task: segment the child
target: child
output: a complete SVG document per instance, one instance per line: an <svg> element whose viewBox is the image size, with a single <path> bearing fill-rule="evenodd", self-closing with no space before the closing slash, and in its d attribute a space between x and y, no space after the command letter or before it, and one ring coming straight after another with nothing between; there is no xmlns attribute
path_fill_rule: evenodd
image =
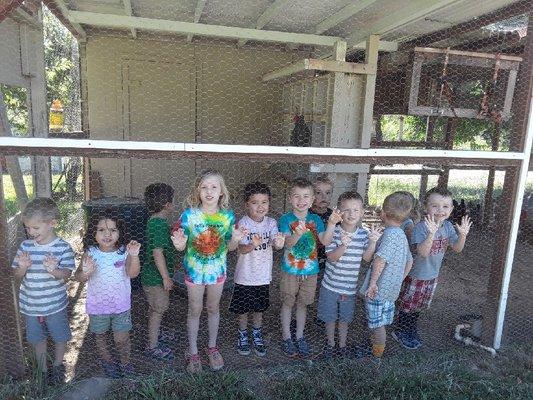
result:
<svg viewBox="0 0 533 400"><path fill-rule="evenodd" d="M164 183L155 183L146 187L144 195L145 203L150 215L146 229L147 250L141 273L141 282L149 305L148 332L147 344L145 353L152 358L162 360L170 360L174 357L172 351L167 345L159 342L161 322L164 314L169 306L169 293L173 286L172 278L176 263L177 255L170 239L170 227L167 219L171 214L174 208L173 201L174 191L172 187Z"/></svg>
<svg viewBox="0 0 533 400"><path fill-rule="evenodd" d="M65 282L69 279L75 266L75 260L73 250L68 243L55 235L54 229L57 225L59 217L58 207L52 199L46 198L35 198L26 205L22 214L22 219L29 239L22 242L12 265L15 277L22 280L20 287L19 300L20 313L24 315L26 324L26 335L34 350L39 373L45 374L47 370L47 337L49 333L55 343L55 355L50 376L50 383L62 383L65 379L65 368L63 361L67 342L72 338L67 315L68 300Z"/></svg>
<svg viewBox="0 0 533 400"><path fill-rule="evenodd" d="M425 209L427 214L425 220L418 223L413 229L412 242L413 247L416 246L416 253L413 268L404 281L400 295L398 321L397 326L392 336L407 349L418 349L422 344L418 334L417 323L420 311L429 308L436 288L438 275L446 249L450 243L452 248L457 254L463 250L471 224L469 216L463 216L461 223L456 225L456 230L448 220L453 209L452 194L445 188L437 187L427 191Z"/></svg>
<svg viewBox="0 0 533 400"><path fill-rule="evenodd" d="M220 315L219 310L219 304L226 275L226 256L228 251L235 250L247 232L244 228L234 229L235 218L232 211L228 210L229 202L229 194L223 178L217 171L209 170L204 172L197 178L191 194L187 198L188 207L181 215L178 228L173 234L172 239L175 247L180 251L185 250L184 260L185 278L188 294L188 310L187 325L189 344L188 361L187 370L191 373L200 372L202 368L197 343L200 316L203 306L203 295L207 291L207 303L209 342L207 353L211 369L218 370L224 366L224 362L217 346L217 339Z"/></svg>
<svg viewBox="0 0 533 400"><path fill-rule="evenodd" d="M325 227L333 211L330 207L331 200L333 189L333 183L327 176L318 176L313 183L313 186L315 195L315 199L311 208L310 211L320 217ZM318 253L319 269L324 270L326 263L326 257L325 246L318 242Z"/></svg>
<svg viewBox="0 0 533 400"><path fill-rule="evenodd" d="M369 328L372 332L371 336L373 356L380 359L384 353L386 340L386 326L391 324L393 320L396 301L398 297L403 280L411 268L412 264L412 257L406 236L400 226L404 220L408 217L413 205L409 196L404 193L396 192L386 197L383 204L381 215L385 228L377 246L371 268L367 273L362 289L365 294L365 306Z"/></svg>
<svg viewBox="0 0 533 400"><path fill-rule="evenodd" d="M331 243L334 228L337 223L341 221L341 214L337 209L329 217L326 230L321 219L316 215L308 212L314 200L314 190L312 185L307 179L297 178L291 184L289 193L292 212L285 214L280 218L279 225L280 231L286 236L285 243L285 249L281 265L282 269L280 287L282 304L280 313L282 329L283 351L289 357L301 356L307 358L310 354L310 348L304 336L304 332L307 310L307 306L313 303L317 284L317 275L319 270L317 252L317 245L319 241L326 246ZM296 302L296 347L291 337L290 327L292 308Z"/></svg>
<svg viewBox="0 0 533 400"><path fill-rule="evenodd" d="M396 193L402 193L408 195L412 202L413 206L411 211L407 219L402 223L400 227L405 233L408 239L410 244L412 234L414 227L414 225L420 221L420 217L419 204L418 200L415 198L413 194L407 191L399 191Z"/></svg>
<svg viewBox="0 0 533 400"><path fill-rule="evenodd" d="M132 376L134 372L133 366L130 362L131 345L129 333L132 327L131 316L131 285L130 280L138 275L140 270L139 252L141 244L132 240L125 247L121 224L116 216L118 212L111 210L107 210L102 213L96 213L90 217L84 242L84 253L81 264L75 275L76 279L81 282L87 282L87 293L86 310L89 317L89 330L96 335L96 344L98 352L102 360L101 365L107 377L112 378L118 378L122 376ZM120 366L114 361L107 347L107 332L111 326L113 336L120 358Z"/></svg>
<svg viewBox="0 0 533 400"><path fill-rule="evenodd" d="M249 234L239 243L238 250L239 254L234 277L234 289L229 310L234 313L238 314L238 320L239 324L237 346L238 353L242 355L250 355L250 348L247 329L249 312L253 312L253 326L252 335L255 354L265 357L266 353L262 333L262 314L269 306L269 288L272 277L273 255L272 246L280 250L283 246L285 237L278 232L277 224L275 220L267 216L271 194L270 189L265 185L259 182L255 182L245 186L244 195L247 214L239 221L238 226L247 230Z"/></svg>
<svg viewBox="0 0 533 400"><path fill-rule="evenodd" d="M327 263L319 294L318 309L318 318L325 322L328 343L324 350L324 358L329 359L334 355L335 347L335 326L338 319L339 339L339 354L344 357L348 356L346 344L348 329L348 325L353 319L355 304L356 286L362 257L365 261L370 262L374 253L377 241L380 236L380 230L372 228L369 232L359 226L364 215L363 200L358 193L351 191L340 194L338 201L338 207L342 215L342 222L334 228L332 244L326 247Z"/></svg>

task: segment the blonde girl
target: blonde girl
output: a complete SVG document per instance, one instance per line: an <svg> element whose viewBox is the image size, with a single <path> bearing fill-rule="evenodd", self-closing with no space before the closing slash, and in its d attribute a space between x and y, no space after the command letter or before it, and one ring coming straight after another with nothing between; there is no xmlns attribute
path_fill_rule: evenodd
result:
<svg viewBox="0 0 533 400"><path fill-rule="evenodd" d="M185 281L188 293L188 310L187 325L189 345L187 370L191 373L201 372L202 367L197 345L200 315L203 307L204 292L207 292L206 306L208 315L208 331L209 341L207 351L210 366L212 370L219 370L224 366L224 362L217 346L217 338L220 318L219 305L226 274L226 253L236 249L239 242L248 233L243 229L234 228L235 220L233 211L229 210L229 193L221 174L214 170L207 170L197 178L192 190L186 201L187 208L182 214L172 237L173 244L178 251L185 251L183 264L185 271Z"/></svg>

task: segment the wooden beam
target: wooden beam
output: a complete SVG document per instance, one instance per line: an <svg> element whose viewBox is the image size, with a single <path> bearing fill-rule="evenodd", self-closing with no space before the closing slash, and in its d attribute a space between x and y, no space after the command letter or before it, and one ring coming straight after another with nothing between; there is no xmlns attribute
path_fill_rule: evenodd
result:
<svg viewBox="0 0 533 400"><path fill-rule="evenodd" d="M131 16L133 16L133 11L132 7L131 0L123 0L124 12L125 10L126 15ZM137 33L135 28L132 28L131 30L132 38L135 39L137 38Z"/></svg>
<svg viewBox="0 0 533 400"><path fill-rule="evenodd" d="M79 41L86 41L86 33L79 23L69 20L69 10L62 0L43 0L43 2L50 10L65 26Z"/></svg>
<svg viewBox="0 0 533 400"><path fill-rule="evenodd" d="M42 29L42 23L34 16L30 14L21 7L20 7L14 10L13 10L13 11L10 17L16 21L20 23L24 23L27 24L33 28L38 29Z"/></svg>
<svg viewBox="0 0 533 400"><path fill-rule="evenodd" d="M11 13L15 10L22 4L23 0L8 0L3 2L0 5L0 22L1 22L6 18L11 15Z"/></svg>
<svg viewBox="0 0 533 400"><path fill-rule="evenodd" d="M245 39L271 42L294 43L318 46L332 46L342 38L337 37L276 31L270 31L236 27L231 27L219 25L213 25L167 20L102 14L74 11L69 11L69 20L75 23L112 28L130 29L133 28L153 31L168 32L180 34L192 34L197 35L233 39Z"/></svg>
<svg viewBox="0 0 533 400"><path fill-rule="evenodd" d="M369 6L378 0L360 0L347 5L341 9L318 24L314 29L315 34L321 34L326 31L336 26L340 23L353 16L363 9Z"/></svg>
<svg viewBox="0 0 533 400"><path fill-rule="evenodd" d="M502 54L499 55L492 53L477 52L469 51L455 50L449 49L451 50L437 48L419 47L415 47L414 50L415 52L436 54L445 54L461 56L477 58L497 59L515 62L521 62L523 57L513 56Z"/></svg>
<svg viewBox="0 0 533 400"><path fill-rule="evenodd" d="M395 12L387 12L382 14L382 16L372 21L369 28L360 27L349 36L348 43L358 43L372 34L380 35L382 36L401 27L412 23L424 18L429 15L437 11L444 9L462 1L463 0L413 0L408 2L408 5Z"/></svg>
<svg viewBox="0 0 533 400"><path fill-rule="evenodd" d="M262 79L264 82L285 77L308 70L313 70L329 72L353 74L357 74L376 75L376 68L363 63L351 63L343 61L339 61L316 59L304 59L290 65L264 75Z"/></svg>
<svg viewBox="0 0 533 400"><path fill-rule="evenodd" d="M206 2L206 0L197 0L197 3L195 9L193 21L194 23L198 23L200 19L203 12ZM191 43L193 38L193 34L189 34L187 37L187 43Z"/></svg>
<svg viewBox="0 0 533 400"><path fill-rule="evenodd" d="M281 10L290 0L275 0L258 18L255 25L255 29L259 29L260 30L264 28L276 15L278 15ZM243 46L248 40L243 38L244 39L239 39L238 44L239 47Z"/></svg>

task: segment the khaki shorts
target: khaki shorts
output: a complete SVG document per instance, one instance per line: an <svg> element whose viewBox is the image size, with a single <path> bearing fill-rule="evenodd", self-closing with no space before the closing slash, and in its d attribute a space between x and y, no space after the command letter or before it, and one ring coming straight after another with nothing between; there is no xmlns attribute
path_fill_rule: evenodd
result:
<svg viewBox="0 0 533 400"><path fill-rule="evenodd" d="M297 301L297 304L306 306L312 304L314 301L317 282L317 274L311 275L297 275L289 274L282 270L281 274L280 291L282 304L285 306L292 307Z"/></svg>
<svg viewBox="0 0 533 400"><path fill-rule="evenodd" d="M149 311L159 314L163 314L169 307L169 291L164 290L164 288L160 285L155 286L143 286L143 289L146 295L147 300L149 304Z"/></svg>

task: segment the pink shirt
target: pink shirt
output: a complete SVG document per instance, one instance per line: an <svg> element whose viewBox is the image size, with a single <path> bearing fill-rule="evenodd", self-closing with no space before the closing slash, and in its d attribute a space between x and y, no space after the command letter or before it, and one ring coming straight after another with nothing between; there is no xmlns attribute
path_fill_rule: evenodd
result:
<svg viewBox="0 0 533 400"><path fill-rule="evenodd" d="M261 244L247 254L239 254L234 277L234 281L236 284L252 286L266 285L270 284L272 278L273 256L272 244L273 238L278 232L277 224L275 220L269 217L264 217L263 221L259 222L254 221L249 216L244 216L238 223L237 227L246 227L250 232L239 244L247 245L252 243L251 238L253 234L259 234L261 238Z"/></svg>

